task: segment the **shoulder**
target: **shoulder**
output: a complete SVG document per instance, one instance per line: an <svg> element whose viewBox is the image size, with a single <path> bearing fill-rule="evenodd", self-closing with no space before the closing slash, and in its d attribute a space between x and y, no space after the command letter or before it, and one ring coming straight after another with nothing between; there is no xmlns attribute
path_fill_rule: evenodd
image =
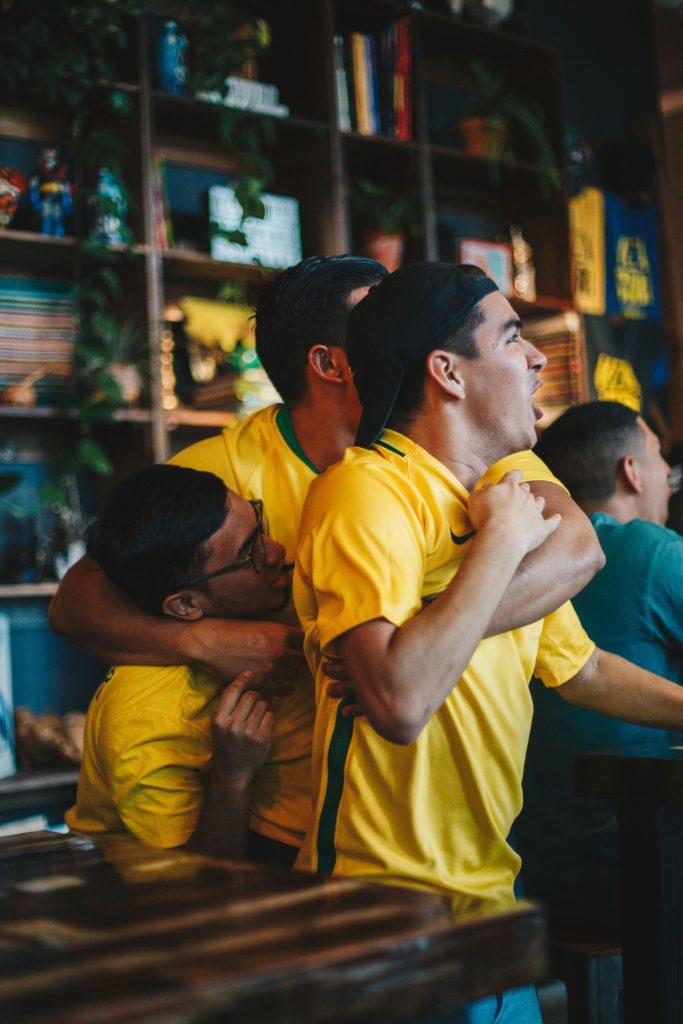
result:
<svg viewBox="0 0 683 1024"><path fill-rule="evenodd" d="M405 474L375 451L362 448L352 447L347 449L341 460L328 469L311 483L306 503L306 509L309 515L329 507L334 507L336 511L349 510L358 514L367 512L374 501L391 500L392 495L396 497L408 494L414 489Z"/></svg>
<svg viewBox="0 0 683 1024"><path fill-rule="evenodd" d="M218 434L183 450L169 460L173 464L210 472L222 478L227 486L240 490L238 479L245 470L250 470L259 463L277 435L276 416L280 406L269 406L252 414L246 420L226 428Z"/></svg>
<svg viewBox="0 0 683 1024"><path fill-rule="evenodd" d="M675 531L644 519L635 519L626 523L622 523L610 516L599 513L590 515L591 522L599 536L612 538L630 546L639 546L646 545L650 548L663 548L673 553L679 551L683 552L683 537Z"/></svg>
<svg viewBox="0 0 683 1024"><path fill-rule="evenodd" d="M542 460L531 450L520 451L507 456L490 467L481 479L480 483L495 483L501 480L505 474L514 470L521 471L524 481L540 481L555 484L565 490L564 486L554 475Z"/></svg>
<svg viewBox="0 0 683 1024"><path fill-rule="evenodd" d="M193 680L193 671L191 666L120 666L110 669L92 700L91 708L103 721L110 722L117 718L130 718L134 716L153 716L158 712L167 715L176 715L183 702L186 692Z"/></svg>

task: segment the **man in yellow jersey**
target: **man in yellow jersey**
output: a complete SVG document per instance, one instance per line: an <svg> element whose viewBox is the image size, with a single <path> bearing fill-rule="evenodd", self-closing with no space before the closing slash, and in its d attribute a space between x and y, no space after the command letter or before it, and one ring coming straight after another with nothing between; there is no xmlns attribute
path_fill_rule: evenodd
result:
<svg viewBox="0 0 683 1024"><path fill-rule="evenodd" d="M201 666L158 667L132 666L111 669L87 711L83 756L76 803L65 816L71 829L104 839L128 834L158 848L185 846L208 855L241 859L246 855L252 778L268 755L274 718L252 673L246 672L230 683ZM105 514L88 529L88 551L129 598L149 613L182 621L196 621L204 617L253 617L274 612L289 600L289 583L284 568L285 549L263 533L260 502L250 503L229 491L216 475L174 466L153 466L125 480L109 501Z"/></svg>
<svg viewBox="0 0 683 1024"><path fill-rule="evenodd" d="M306 260L265 286L259 299L256 321L257 352L285 404L262 410L234 428L182 451L173 462L215 473L245 498L264 500L267 532L286 547L288 564L293 564L301 509L311 481L341 456L354 437L361 411L345 354L345 328L350 308L387 272L372 260L345 256ZM65 577L51 607L51 626L112 663L166 665L203 662L228 678L244 667L260 668L263 661L274 661L282 639L265 630L283 630L286 626L267 623L251 624L212 620L182 625L147 617L118 594L92 560L85 560ZM254 797L250 854L292 864L310 817L310 751L313 716L313 688L308 673L298 676L293 695L274 702L275 724L272 748L251 789ZM533 486L563 518L557 537L525 561L522 574L510 587L500 610L500 628L506 628L520 600L526 601L536 618L580 589L603 563L591 525L540 463L531 457ZM292 608L284 612L280 622L296 622Z"/></svg>
<svg viewBox="0 0 683 1024"><path fill-rule="evenodd" d="M683 722L683 692L615 656L596 650L568 603L536 622L521 587L516 614L507 613L507 632L500 632L500 603L531 550L543 548L556 533L560 516L547 516L522 479L533 469L534 426L541 413L532 401L546 359L522 337L520 320L493 282L476 269L443 264L405 266L375 287L351 313L347 335L348 355L363 408L356 446L312 485L303 511L293 593L305 634L305 651L316 677L317 707L313 749L314 818L296 865L304 868L415 886L502 906L512 900L519 858L506 841L521 804L521 780L532 707L527 685L533 672L571 701L662 727ZM452 1020L539 1021L536 993L525 991L480 1004ZM326 675L323 655L342 657L365 718L348 717Z"/></svg>

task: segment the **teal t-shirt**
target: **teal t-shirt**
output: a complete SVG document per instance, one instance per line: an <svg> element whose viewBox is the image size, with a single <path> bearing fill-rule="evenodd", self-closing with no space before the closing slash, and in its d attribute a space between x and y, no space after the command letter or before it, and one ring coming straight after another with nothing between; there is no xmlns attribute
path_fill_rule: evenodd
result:
<svg viewBox="0 0 683 1024"><path fill-rule="evenodd" d="M534 714L524 777L524 809L514 828L523 863L522 876L526 895L544 900L552 916L565 919L590 919L614 924L618 914L618 864L616 806L613 802L573 797L573 759L576 752L604 750L663 738L661 731L621 722L582 708L573 707L536 681L532 682ZM683 683L683 538L678 533L643 520L623 524L603 513L590 516L606 556L606 566L572 602L585 629L598 646L678 683Z"/></svg>

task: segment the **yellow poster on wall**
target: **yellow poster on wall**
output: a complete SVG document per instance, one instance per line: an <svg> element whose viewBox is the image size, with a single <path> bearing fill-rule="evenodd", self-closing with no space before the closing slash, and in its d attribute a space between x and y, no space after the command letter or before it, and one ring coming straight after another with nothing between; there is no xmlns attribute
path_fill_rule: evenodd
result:
<svg viewBox="0 0 683 1024"><path fill-rule="evenodd" d="M572 243L576 273L576 301L578 309L583 313L591 315L603 315L605 311L605 216L603 191L590 186L570 200L570 223Z"/></svg>
<svg viewBox="0 0 683 1024"><path fill-rule="evenodd" d="M594 383L598 399L602 401L615 401L627 406L639 414L641 410L641 388L631 363L623 359L602 353L598 357L594 373Z"/></svg>

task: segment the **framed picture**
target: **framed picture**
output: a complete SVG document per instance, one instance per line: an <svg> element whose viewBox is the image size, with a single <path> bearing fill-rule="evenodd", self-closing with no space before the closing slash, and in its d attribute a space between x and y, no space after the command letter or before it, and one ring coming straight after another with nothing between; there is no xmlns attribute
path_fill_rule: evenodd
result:
<svg viewBox="0 0 683 1024"><path fill-rule="evenodd" d="M264 219L247 218L242 227L248 243L244 246L228 241L223 233L240 229L242 210L230 186L213 186L209 189L210 252L212 259L240 264L247 264L257 261L267 268L285 269L299 262L302 256L299 204L297 198L264 193L262 197L265 208Z"/></svg>
<svg viewBox="0 0 683 1024"><path fill-rule="evenodd" d="M513 293L513 272L512 247L510 243L486 241L472 238L462 238L457 241L457 254L458 262L475 265L481 268L498 286L501 292L507 297L511 297Z"/></svg>

